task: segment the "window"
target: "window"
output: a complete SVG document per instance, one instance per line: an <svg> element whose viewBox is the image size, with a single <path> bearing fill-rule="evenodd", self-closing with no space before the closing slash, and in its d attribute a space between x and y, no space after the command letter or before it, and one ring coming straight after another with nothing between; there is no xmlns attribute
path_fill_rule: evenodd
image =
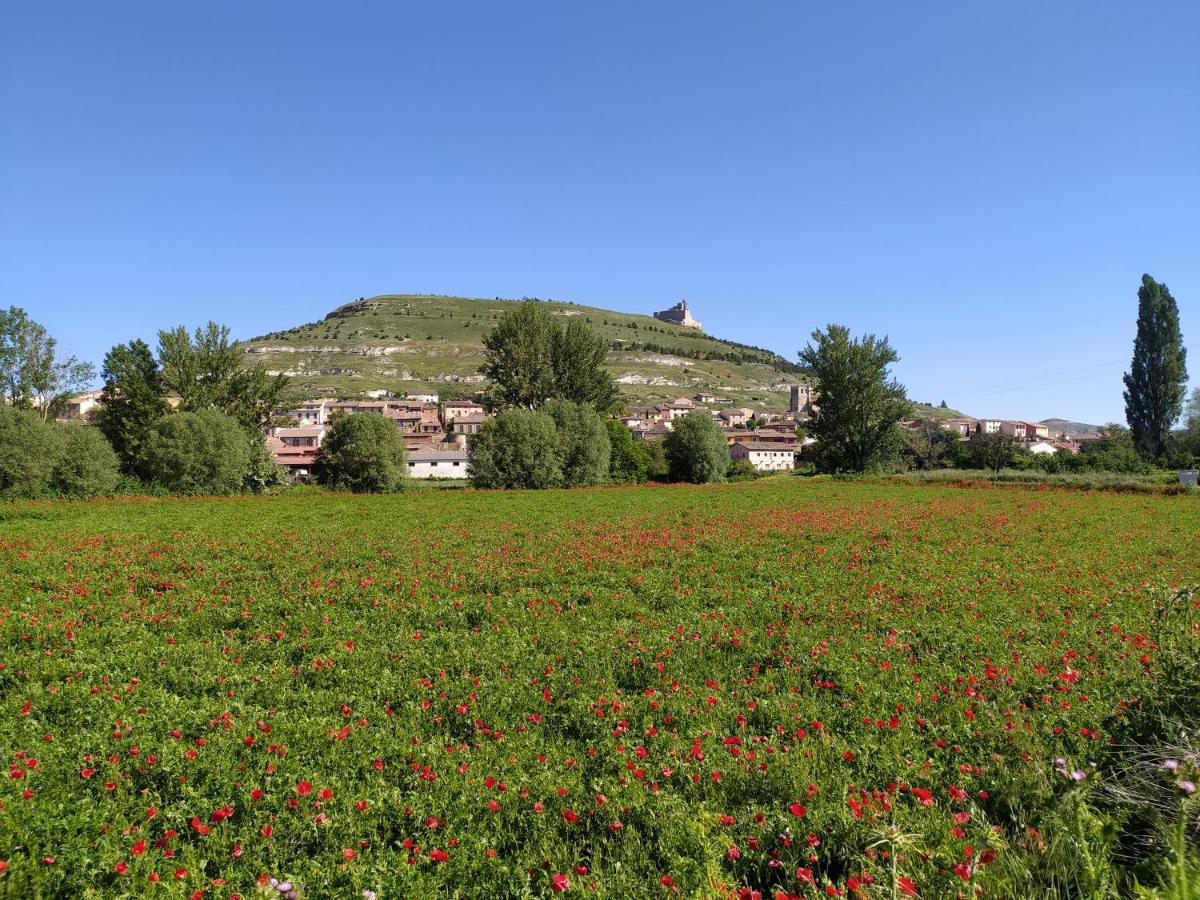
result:
<svg viewBox="0 0 1200 900"><path fill-rule="evenodd" d="M453 466L457 467L461 466L461 462L459 461L453 461Z"/></svg>

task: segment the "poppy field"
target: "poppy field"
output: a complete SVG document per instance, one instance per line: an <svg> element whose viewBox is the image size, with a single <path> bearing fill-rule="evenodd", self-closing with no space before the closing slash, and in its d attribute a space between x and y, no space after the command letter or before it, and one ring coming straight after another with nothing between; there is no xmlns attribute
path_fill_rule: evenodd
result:
<svg viewBox="0 0 1200 900"><path fill-rule="evenodd" d="M21 504L0 508L0 897L570 897L924 897L1099 896L1122 887L1119 866L1151 882L1166 862L1152 829L1103 799L1132 745L1167 739L1149 709L1189 713L1171 667L1200 653L1200 614L1186 589L1200 583L1200 506L1190 497L775 479L745 484L504 493L417 491L389 497L322 495ZM1183 756L1162 773L1162 790L1188 804L1194 760Z"/></svg>

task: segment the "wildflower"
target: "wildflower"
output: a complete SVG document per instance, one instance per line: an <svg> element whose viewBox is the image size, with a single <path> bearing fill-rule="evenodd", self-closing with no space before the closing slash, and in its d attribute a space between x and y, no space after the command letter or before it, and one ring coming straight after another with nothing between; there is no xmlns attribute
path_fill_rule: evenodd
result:
<svg viewBox="0 0 1200 900"><path fill-rule="evenodd" d="M551 881L551 888L554 893L562 893L570 889L570 882L566 875L559 873L553 875Z"/></svg>

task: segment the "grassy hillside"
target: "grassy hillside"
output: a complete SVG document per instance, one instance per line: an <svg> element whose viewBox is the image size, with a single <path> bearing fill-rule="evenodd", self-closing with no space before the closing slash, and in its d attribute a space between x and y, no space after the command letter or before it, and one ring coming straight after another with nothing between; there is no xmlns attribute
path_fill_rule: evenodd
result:
<svg viewBox="0 0 1200 900"><path fill-rule="evenodd" d="M373 390L435 389L447 396L469 393L479 387L478 369L483 360L482 339L514 301L416 295L386 295L362 299L338 308L320 321L255 338L245 344L246 353L272 370L287 372L304 392L333 389L342 396ZM609 367L630 402L652 402L704 392L733 399L735 405L779 410L788 407L788 387L803 375L795 363L769 351L717 339L698 331L657 321L648 315L633 315L559 301L547 303L554 315L582 318L611 344Z"/></svg>

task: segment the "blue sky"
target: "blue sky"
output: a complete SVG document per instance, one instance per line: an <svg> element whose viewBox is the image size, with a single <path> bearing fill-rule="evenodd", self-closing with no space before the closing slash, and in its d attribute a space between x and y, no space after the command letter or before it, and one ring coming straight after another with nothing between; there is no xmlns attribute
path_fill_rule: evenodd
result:
<svg viewBox="0 0 1200 900"><path fill-rule="evenodd" d="M915 399L947 402L976 415L1122 420L1120 376L1130 357L1141 273L1166 281L1178 300L1197 384L1200 376L1200 5L1191 2L773 3L259 3L12 3L0 15L0 303L23 306L79 355L99 362L109 346L173 324L223 320L242 338L316 319L344 300L384 292L547 297L647 313L686 297L711 333L794 355L814 328L832 322L889 336L903 357L896 371Z"/></svg>

